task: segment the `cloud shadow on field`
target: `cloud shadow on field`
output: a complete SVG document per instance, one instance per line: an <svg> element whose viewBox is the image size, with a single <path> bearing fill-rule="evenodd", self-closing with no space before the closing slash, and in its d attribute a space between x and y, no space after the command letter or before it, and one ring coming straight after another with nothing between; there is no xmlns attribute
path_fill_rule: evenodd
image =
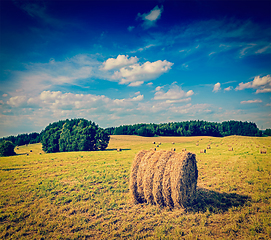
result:
<svg viewBox="0 0 271 240"><path fill-rule="evenodd" d="M222 193L211 190L210 190L203 188L198 188L197 193L197 197L194 201L193 205L191 207L187 208L187 211L200 212L205 212L208 210L215 213L228 211L229 209L233 207L243 206L252 199L248 196L234 193Z"/></svg>

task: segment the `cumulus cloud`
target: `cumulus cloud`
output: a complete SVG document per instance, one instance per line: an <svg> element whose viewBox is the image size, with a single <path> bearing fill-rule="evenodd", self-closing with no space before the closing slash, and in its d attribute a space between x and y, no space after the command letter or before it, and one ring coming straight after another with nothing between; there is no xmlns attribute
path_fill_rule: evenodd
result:
<svg viewBox="0 0 271 240"><path fill-rule="evenodd" d="M224 88L224 91L231 91L232 90L232 86L228 86L230 87Z"/></svg>
<svg viewBox="0 0 271 240"><path fill-rule="evenodd" d="M117 58L110 58L106 60L103 64L102 70L109 70L117 68L120 68L129 65L131 65L137 62L138 60L138 58L136 57L130 57L130 60L128 56L129 55L118 55Z"/></svg>
<svg viewBox="0 0 271 240"><path fill-rule="evenodd" d="M256 89L256 93L262 93L271 92L271 76L269 75L265 75L267 76L259 77L261 76L256 76L253 81L252 81L245 83L241 82L235 89L236 90L242 90L251 88Z"/></svg>
<svg viewBox="0 0 271 240"><path fill-rule="evenodd" d="M147 29L151 27L155 26L157 20L160 19L162 11L163 11L163 7L162 5L160 9L158 6L156 6L148 13L144 13L142 14L138 13L137 18L143 20L142 28L143 26L146 30Z"/></svg>
<svg viewBox="0 0 271 240"><path fill-rule="evenodd" d="M217 92L221 90L221 84L219 82L215 84L213 90L213 92Z"/></svg>
<svg viewBox="0 0 271 240"><path fill-rule="evenodd" d="M158 87L156 88L156 92L154 96L154 100L167 100L168 103L178 102L187 101L191 100L191 98L187 98L193 95L195 93L191 90L190 90L187 92L183 91L181 87L177 86L176 84L172 84L170 88L167 92L162 91L162 87Z"/></svg>
<svg viewBox="0 0 271 240"><path fill-rule="evenodd" d="M141 85L144 81L152 80L169 71L170 70L173 63L169 62L165 60L163 61L159 60L154 62L150 62L148 61L142 64L136 64L130 65L126 67L121 68L119 71L115 71L113 76L112 77L113 80L117 80L121 84L130 84L130 86L137 86Z"/></svg>
<svg viewBox="0 0 271 240"><path fill-rule="evenodd" d="M259 99L257 99L255 100L242 101L239 103L243 104L247 104L256 103L260 103L263 101Z"/></svg>
<svg viewBox="0 0 271 240"><path fill-rule="evenodd" d="M13 107L20 107L25 105L27 100L26 96L13 96L15 97L11 97L7 102L7 104Z"/></svg>

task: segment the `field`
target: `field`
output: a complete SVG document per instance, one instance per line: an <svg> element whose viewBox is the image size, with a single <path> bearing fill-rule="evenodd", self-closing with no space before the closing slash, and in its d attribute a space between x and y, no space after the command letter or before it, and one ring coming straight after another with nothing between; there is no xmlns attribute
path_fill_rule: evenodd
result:
<svg viewBox="0 0 271 240"><path fill-rule="evenodd" d="M15 148L16 156L0 158L0 239L7 239L271 239L271 137L262 138L233 136L224 138L204 137L165 137L147 138L136 136L112 136L107 151L87 152L77 152L46 154L41 151L41 144L36 144ZM152 141L161 142L159 149L170 149L174 147L178 153L184 148L196 154L199 173L198 186L198 196L194 205L187 209L175 209L161 208L144 204L134 205L130 202L129 189L129 178L131 164L136 153L142 149L149 149L153 147ZM206 149L208 144L212 147L205 153L200 153L200 149ZM266 154L259 154L260 149L268 150ZM116 148L123 148L119 153ZM234 151L228 151L231 146Z"/></svg>

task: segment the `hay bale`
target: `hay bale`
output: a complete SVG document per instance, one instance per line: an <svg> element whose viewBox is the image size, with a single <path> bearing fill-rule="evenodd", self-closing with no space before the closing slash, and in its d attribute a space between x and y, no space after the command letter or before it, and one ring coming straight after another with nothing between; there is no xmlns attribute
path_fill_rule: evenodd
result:
<svg viewBox="0 0 271 240"><path fill-rule="evenodd" d="M199 143L196 143L196 146L199 146Z"/></svg>
<svg viewBox="0 0 271 240"><path fill-rule="evenodd" d="M152 144L155 144L155 142L152 142Z"/></svg>
<svg viewBox="0 0 271 240"><path fill-rule="evenodd" d="M136 155L131 168L130 183L130 191L132 199L134 203L141 203L146 202L150 204L156 204L160 206L179 207L187 207L192 203L196 196L196 189L198 173L195 154L188 152L177 153L173 151L160 151L152 152L143 150Z"/></svg>
<svg viewBox="0 0 271 240"><path fill-rule="evenodd" d="M129 185L130 191L132 198L133 203L138 203L143 201L141 200L143 199L139 198L137 188L137 176L139 167L143 157L144 157L147 152L146 150L143 150L138 153L137 154L134 159L132 166L131 165L130 181Z"/></svg>
<svg viewBox="0 0 271 240"><path fill-rule="evenodd" d="M173 141L172 144L175 144Z"/></svg>
<svg viewBox="0 0 271 240"><path fill-rule="evenodd" d="M200 153L206 153L206 149L202 149L201 148Z"/></svg>
<svg viewBox="0 0 271 240"><path fill-rule="evenodd" d="M29 151L32 152L32 150Z"/></svg>
<svg viewBox="0 0 271 240"><path fill-rule="evenodd" d="M233 151L233 148L231 147L227 150L229 151Z"/></svg>
<svg viewBox="0 0 271 240"><path fill-rule="evenodd" d="M186 150L186 148L184 148L183 147L182 152L185 152Z"/></svg>
<svg viewBox="0 0 271 240"><path fill-rule="evenodd" d="M171 151L176 151L176 149L175 148L171 148Z"/></svg>
<svg viewBox="0 0 271 240"><path fill-rule="evenodd" d="M160 142L157 144L161 145L161 142Z"/></svg>
<svg viewBox="0 0 271 240"><path fill-rule="evenodd" d="M261 149L260 152L260 154L266 154L267 152L267 150L265 149Z"/></svg>
<svg viewBox="0 0 271 240"><path fill-rule="evenodd" d="M208 144L207 149L211 149L211 148Z"/></svg>
<svg viewBox="0 0 271 240"><path fill-rule="evenodd" d="M150 151L156 151L156 148L151 148Z"/></svg>
<svg viewBox="0 0 271 240"><path fill-rule="evenodd" d="M122 150L123 149L119 148L118 147L117 152L121 152Z"/></svg>
<svg viewBox="0 0 271 240"><path fill-rule="evenodd" d="M156 147L159 147L159 145L156 145Z"/></svg>

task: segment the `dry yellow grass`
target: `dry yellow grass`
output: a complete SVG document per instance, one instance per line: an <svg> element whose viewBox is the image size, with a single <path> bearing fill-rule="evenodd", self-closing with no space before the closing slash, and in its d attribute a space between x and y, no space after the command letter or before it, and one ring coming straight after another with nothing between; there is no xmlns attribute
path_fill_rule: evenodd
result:
<svg viewBox="0 0 271 240"><path fill-rule="evenodd" d="M234 136L222 138L206 137L167 137L147 138L135 136L112 136L107 150L102 152L79 152L46 154L42 153L40 144L24 146L14 150L20 155L0 158L0 239L139 239L271 239L271 233L271 154L270 150L271 138L244 137ZM162 143L159 148L165 150L171 150L173 141L179 154L184 147L191 152L196 153L199 173L198 182L198 196L194 205L185 210L179 209L172 210L151 205L131 203L129 191L129 178L132 161L140 150L153 148L153 141ZM199 153L203 146L207 146L211 141L214 147L204 154ZM266 149L267 154L260 154L259 149ZM234 151L228 151L228 145L234 148ZM122 148L122 152L117 152L116 148ZM195 145L199 140L199 146Z"/></svg>

